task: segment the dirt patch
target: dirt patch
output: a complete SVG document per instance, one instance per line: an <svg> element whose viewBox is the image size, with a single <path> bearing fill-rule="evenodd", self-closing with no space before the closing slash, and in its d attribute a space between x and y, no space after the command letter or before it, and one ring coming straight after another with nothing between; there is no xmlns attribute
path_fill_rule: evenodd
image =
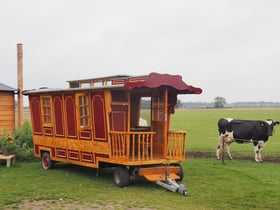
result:
<svg viewBox="0 0 280 210"><path fill-rule="evenodd" d="M189 151L187 152L186 153L186 157L197 158L216 158L216 154L213 152L207 152L193 151ZM242 154L236 154L232 153L233 158L236 160L250 160L255 162L254 155L253 153L252 156L250 156ZM280 155L278 156L266 155L262 157L264 163L265 162L271 162L280 163ZM229 159L226 153L225 154L225 160L229 160Z"/></svg>
<svg viewBox="0 0 280 210"><path fill-rule="evenodd" d="M80 210L78 209L87 210L105 210L103 209L110 210L120 209L137 210L152 210L154 209L146 208L128 208L124 206L121 204L115 204L109 203L105 205L92 202L82 203L81 203L74 201L69 202L69 201L61 199L56 199L58 200L48 200L28 201L23 201L19 204L14 204L7 207L4 209L11 209L32 210L38 210L53 209Z"/></svg>

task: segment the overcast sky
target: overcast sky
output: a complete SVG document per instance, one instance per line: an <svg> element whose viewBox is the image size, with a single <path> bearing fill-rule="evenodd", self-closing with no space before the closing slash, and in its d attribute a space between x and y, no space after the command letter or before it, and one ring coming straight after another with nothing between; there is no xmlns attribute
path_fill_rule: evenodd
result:
<svg viewBox="0 0 280 210"><path fill-rule="evenodd" d="M204 0L169 0L110 0L95 1L91 0L50 0L46 1L30 0L0 1L0 82L16 88L17 84L17 43L23 43L24 90L42 87L62 88L67 87L67 80L83 79L121 74L126 74L135 76L156 72L182 75L184 81L188 84L203 88L202 95L187 95L180 98L184 101L197 101L212 102L216 96L224 97L227 102L248 101L280 101L280 79L279 75L280 59L280 0L274 0Z"/></svg>

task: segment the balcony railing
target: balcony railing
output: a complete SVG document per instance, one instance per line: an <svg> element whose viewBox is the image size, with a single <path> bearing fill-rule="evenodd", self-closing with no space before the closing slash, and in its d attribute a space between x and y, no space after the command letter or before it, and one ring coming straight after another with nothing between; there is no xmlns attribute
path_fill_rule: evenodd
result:
<svg viewBox="0 0 280 210"><path fill-rule="evenodd" d="M111 157L113 158L132 161L144 161L153 160L156 158L153 154L153 144L154 132L121 132L114 131L110 132L111 140ZM166 149L166 154L168 159L173 160L183 161L185 158L185 148L186 132L182 131L168 131L168 140ZM163 155L165 151L162 151L161 157L165 157Z"/></svg>
<svg viewBox="0 0 280 210"><path fill-rule="evenodd" d="M185 148L186 136L186 132L184 131L169 131L168 134L168 140L167 153L167 157L170 159L177 159L183 161L185 158Z"/></svg>
<svg viewBox="0 0 280 210"><path fill-rule="evenodd" d="M153 158L153 150L152 152L153 144L153 138L154 132L110 132L111 138L111 154L112 158L118 158L128 160L137 161L152 160Z"/></svg>

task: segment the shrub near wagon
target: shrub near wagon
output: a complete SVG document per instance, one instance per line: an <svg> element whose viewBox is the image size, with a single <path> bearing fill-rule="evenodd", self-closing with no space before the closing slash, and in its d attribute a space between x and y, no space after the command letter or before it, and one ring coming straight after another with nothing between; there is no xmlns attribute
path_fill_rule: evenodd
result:
<svg viewBox="0 0 280 210"><path fill-rule="evenodd" d="M24 125L10 134L6 133L2 136L0 138L0 147L2 151L6 143L7 145L7 139L13 139L13 141L10 141L10 144L11 152L16 155L16 159L19 160L30 160L34 159L33 139L32 134L32 130L30 122L25 121Z"/></svg>

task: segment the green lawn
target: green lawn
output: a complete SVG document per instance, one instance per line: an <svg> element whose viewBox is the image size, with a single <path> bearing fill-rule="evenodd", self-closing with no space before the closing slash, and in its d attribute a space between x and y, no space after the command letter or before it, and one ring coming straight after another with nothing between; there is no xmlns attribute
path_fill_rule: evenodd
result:
<svg viewBox="0 0 280 210"><path fill-rule="evenodd" d="M260 164L254 162L253 146L249 144L242 145L232 144L231 150L234 158L245 155L253 157L249 160L226 160L224 164L214 158L204 158L196 159L187 157L186 161L182 164L184 171L184 182L187 186L191 196L186 197L167 191L153 183L150 183L143 179L132 181L128 187L122 188L115 187L113 183L113 169L102 169L98 178L94 177L97 170L68 164L57 164L53 170L43 170L40 161L18 162L10 168L6 168L5 162L0 161L0 209L34 209L41 207L45 209L127 209L131 208L144 209L243 209L278 209L280 205L280 169L279 165L280 159L280 129L276 127L275 134L270 139L263 151L264 157L264 163ZM280 116L280 109L223 109L219 110L211 109L190 109L186 110L176 110L175 116L172 116L171 128L175 130L187 130L187 151L209 152L215 154L215 149L217 142L217 120L222 117L229 117L243 119L264 119L271 118L275 120ZM276 158L276 162L266 162L265 157L273 154Z"/></svg>
<svg viewBox="0 0 280 210"><path fill-rule="evenodd" d="M22 162L8 169L1 163L0 168L1 190L0 203L0 209L11 208L16 208L23 209L23 204L30 209L38 202L42 202L44 209L62 209L71 207L71 209L97 208L108 209L113 206L116 209L140 208L153 209L265 209L277 209L280 205L280 168L278 163L268 163L258 164L251 161L237 161L239 160L228 161L224 164L214 159L197 159L189 158L183 165L185 176L183 182L187 185L190 195L189 197L170 192L154 184L142 179L133 181L128 187L122 188L115 187L113 183L113 169L104 169L98 178L95 177L96 170L67 164L57 164L53 170L43 170L39 161L35 161L26 163Z"/></svg>
<svg viewBox="0 0 280 210"><path fill-rule="evenodd" d="M196 109L176 110L176 114L172 116L171 129L179 130L183 130L187 131L187 151L206 151L215 153L216 147L218 140L218 130L217 123L220 118L228 117L238 119L244 119L259 120L272 119L275 121L280 121L280 109L273 109ZM263 156L273 156L279 157L280 162L280 127L276 126L274 131L274 135L270 137L268 142L263 150ZM240 144L232 143L231 148L233 158L237 156L247 156L251 155L253 159L254 155L253 147L251 143L245 144Z"/></svg>

